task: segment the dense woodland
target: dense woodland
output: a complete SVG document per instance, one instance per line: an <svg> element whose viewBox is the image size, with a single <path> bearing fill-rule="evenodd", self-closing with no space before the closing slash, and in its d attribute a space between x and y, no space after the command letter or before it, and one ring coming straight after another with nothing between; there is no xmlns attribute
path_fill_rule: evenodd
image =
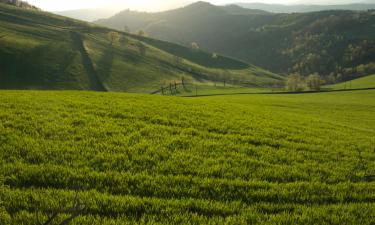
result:
<svg viewBox="0 0 375 225"><path fill-rule="evenodd" d="M332 82L349 79L357 76L370 74L375 72L375 11L327 11L308 13L274 14L259 10L246 9L236 6L215 6L208 3L199 2L183 8L160 13L140 13L129 11L124 11L106 20L97 21L97 23L119 29L129 28L133 33L143 29L149 36L180 43L189 47L193 41L203 49L220 53L238 58L278 73L298 73L305 76L315 73L323 75L327 81Z"/></svg>

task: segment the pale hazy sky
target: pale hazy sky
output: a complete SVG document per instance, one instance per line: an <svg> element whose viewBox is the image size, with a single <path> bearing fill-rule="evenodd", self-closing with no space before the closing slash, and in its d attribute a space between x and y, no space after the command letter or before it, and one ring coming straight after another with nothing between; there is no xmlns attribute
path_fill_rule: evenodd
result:
<svg viewBox="0 0 375 225"><path fill-rule="evenodd" d="M192 0L27 0L28 2L41 8L45 10L54 11L59 11L75 9L92 8L96 8L108 6L115 7L121 9L125 9L127 8L136 10L149 11L157 11L174 8L196 1ZM225 4L237 2L258 2L267 3L290 4L341 4L367 1L365 0L241 0L206 0L209 2L216 4ZM366 0L369 1L375 1L375 0Z"/></svg>

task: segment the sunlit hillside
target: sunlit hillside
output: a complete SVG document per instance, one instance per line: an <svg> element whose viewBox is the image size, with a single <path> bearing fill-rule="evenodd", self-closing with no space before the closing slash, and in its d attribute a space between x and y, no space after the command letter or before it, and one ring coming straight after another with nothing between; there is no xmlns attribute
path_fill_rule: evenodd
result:
<svg viewBox="0 0 375 225"><path fill-rule="evenodd" d="M0 52L2 73L0 79L0 87L10 89L73 89L110 91L153 92L171 84L184 82L198 84L212 84L225 81L230 82L234 85L271 86L275 83L282 81L282 77L246 63L220 55L184 47L178 45L111 30L106 28L35 10L29 10L0 4Z"/></svg>

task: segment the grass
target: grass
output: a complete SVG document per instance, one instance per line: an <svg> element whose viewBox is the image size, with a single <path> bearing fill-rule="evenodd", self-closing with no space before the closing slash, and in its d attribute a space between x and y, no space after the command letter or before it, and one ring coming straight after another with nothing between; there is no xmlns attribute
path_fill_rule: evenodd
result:
<svg viewBox="0 0 375 225"><path fill-rule="evenodd" d="M22 9L11 6L0 4L0 51L2 74L0 78L0 89L44 89L118 91L150 93L158 89L163 85L179 81L184 77L185 81L193 82L199 85L209 82L225 80L236 80L243 83L254 83L260 86L269 86L276 82L282 81L283 77L225 56L219 56L215 60L210 52L194 51L188 48L169 43L141 37L121 32L121 40L111 44L106 34L113 30L40 11ZM174 47L175 51L171 51Z"/></svg>
<svg viewBox="0 0 375 225"><path fill-rule="evenodd" d="M186 98L132 94L66 91L0 91L0 176L6 185L0 188L0 224L38 224L47 218L43 212L70 205L77 189L80 197L89 207L86 214L74 220L72 224L302 224L372 224L375 211L375 181L365 177L375 168L375 90L362 91L284 95L251 95Z"/></svg>
<svg viewBox="0 0 375 225"><path fill-rule="evenodd" d="M324 86L324 89L334 90L351 89L358 89L375 88L375 75L370 75L368 76L367 76L350 81L340 83L332 85L328 85Z"/></svg>
<svg viewBox="0 0 375 225"><path fill-rule="evenodd" d="M228 85L224 86L223 84L219 84L214 84L199 85L189 84L184 87L186 88L180 87L175 95L178 96L182 96L186 97L193 96L206 96L215 95L246 94L263 93L268 92L272 92L272 89L266 88L259 88L243 87L239 87L235 85Z"/></svg>

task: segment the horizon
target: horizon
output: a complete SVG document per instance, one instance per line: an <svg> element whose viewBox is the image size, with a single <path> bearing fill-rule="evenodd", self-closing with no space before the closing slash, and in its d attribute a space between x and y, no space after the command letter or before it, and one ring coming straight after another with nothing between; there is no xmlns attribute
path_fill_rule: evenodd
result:
<svg viewBox="0 0 375 225"><path fill-rule="evenodd" d="M66 11L84 9L101 9L99 8L108 9L127 9L150 12L162 11L182 7L199 1L183 0L141 0L135 1L125 0L109 0L104 3L102 0L67 0L63 1L53 0L27 0L27 2L47 11L57 12L60 11ZM235 1L225 0L210 0L204 1L216 5L223 5L239 3L255 3L272 4L295 5L337 5L359 3L372 3L372 1L357 0L328 0L330 1L322 0L252 0L248 1L244 0Z"/></svg>

